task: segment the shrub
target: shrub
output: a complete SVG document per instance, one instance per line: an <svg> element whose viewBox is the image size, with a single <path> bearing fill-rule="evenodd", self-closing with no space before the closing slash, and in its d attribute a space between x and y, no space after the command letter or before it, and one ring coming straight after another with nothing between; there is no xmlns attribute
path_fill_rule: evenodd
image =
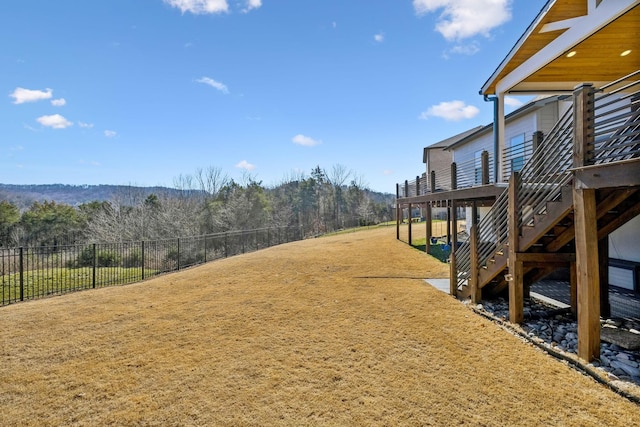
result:
<svg viewBox="0 0 640 427"><path fill-rule="evenodd" d="M93 257L93 247L85 247L78 255L75 259L70 260L67 264L68 269L69 268L92 267L94 262ZM120 265L121 257L116 252L104 250L106 251L97 251L96 255L98 267L114 267Z"/></svg>
<svg viewBox="0 0 640 427"><path fill-rule="evenodd" d="M130 268L142 266L142 252L139 250L133 250L125 257L124 258L122 263L124 267Z"/></svg>

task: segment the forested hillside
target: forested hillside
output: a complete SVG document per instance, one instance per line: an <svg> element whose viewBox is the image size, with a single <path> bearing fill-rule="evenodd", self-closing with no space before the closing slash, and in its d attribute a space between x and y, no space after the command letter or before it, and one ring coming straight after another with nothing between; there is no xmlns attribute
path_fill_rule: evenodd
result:
<svg viewBox="0 0 640 427"><path fill-rule="evenodd" d="M391 220L394 195L371 192L358 176L341 165L335 165L328 171L316 166L309 175L301 174L287 178L277 185L268 187L247 174L240 183L232 180L219 169L213 167L177 177L173 188L100 185L96 186L44 185L14 185L0 184L0 246L52 245L91 242L110 242L157 239L200 235L219 232L267 227L302 227L306 235L316 235L343 228Z"/></svg>

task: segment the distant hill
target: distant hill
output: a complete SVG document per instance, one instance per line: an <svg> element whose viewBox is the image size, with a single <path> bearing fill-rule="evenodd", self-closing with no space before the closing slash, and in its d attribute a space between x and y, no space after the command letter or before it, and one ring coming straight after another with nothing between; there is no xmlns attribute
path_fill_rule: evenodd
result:
<svg viewBox="0 0 640 427"><path fill-rule="evenodd" d="M158 186L152 187L143 187L120 185L70 185L60 184L28 185L0 184L0 200L5 200L12 203L22 210L28 208L35 202L53 201L57 203L62 203L75 206L94 201L106 201L124 197L143 199L151 194L162 195L175 193L177 195L181 191L171 188ZM367 190L366 194L376 203L393 204L395 196L389 193L382 193Z"/></svg>
<svg viewBox="0 0 640 427"><path fill-rule="evenodd" d="M74 206L93 201L100 201L111 200L118 196L134 194L138 197L146 198L150 194L163 194L175 192L178 193L178 190L165 187L140 187L120 185L69 185L61 184L27 185L0 184L0 200L5 200L10 202L22 209L28 208L35 202L53 201L57 203L62 203Z"/></svg>

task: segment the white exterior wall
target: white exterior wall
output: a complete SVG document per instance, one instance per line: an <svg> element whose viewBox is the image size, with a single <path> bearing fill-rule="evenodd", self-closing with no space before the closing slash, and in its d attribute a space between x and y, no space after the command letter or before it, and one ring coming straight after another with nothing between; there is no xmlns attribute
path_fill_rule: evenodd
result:
<svg viewBox="0 0 640 427"><path fill-rule="evenodd" d="M640 215L633 219L609 235L609 257L629 261L640 262ZM619 268L609 267L609 283L626 289L633 290L635 285L633 282L631 271Z"/></svg>

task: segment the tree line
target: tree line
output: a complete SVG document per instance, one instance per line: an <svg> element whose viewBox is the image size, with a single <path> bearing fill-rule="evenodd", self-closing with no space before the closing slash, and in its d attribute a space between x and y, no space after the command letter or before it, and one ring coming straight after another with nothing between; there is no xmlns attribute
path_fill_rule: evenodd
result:
<svg viewBox="0 0 640 427"><path fill-rule="evenodd" d="M317 166L307 175L301 172L285 178L277 185L268 188L248 173L237 183L216 166L197 170L192 174L180 175L174 181L175 191L158 191L150 194L140 187L126 187L108 201L95 201L74 206L53 201L35 202L23 211L7 200L0 201L0 247L31 246L51 246L82 243L137 241L192 236L231 231L275 227L300 227L307 236L320 234L349 227L375 224L392 219L393 196L370 192L361 176L338 164L327 170Z"/></svg>

